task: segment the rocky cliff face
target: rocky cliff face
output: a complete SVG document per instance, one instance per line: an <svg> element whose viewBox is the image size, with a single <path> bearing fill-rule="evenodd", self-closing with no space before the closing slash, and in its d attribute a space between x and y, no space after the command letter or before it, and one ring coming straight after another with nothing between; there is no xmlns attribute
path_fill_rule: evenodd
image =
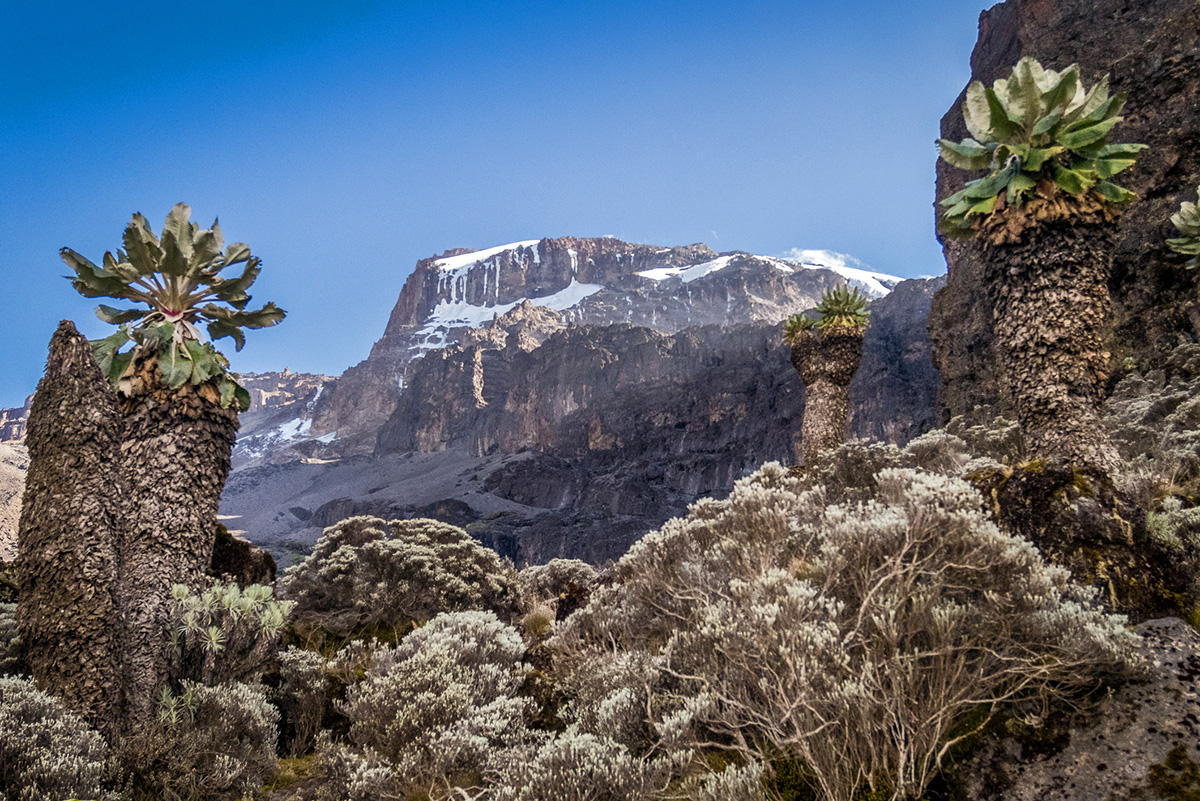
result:
<svg viewBox="0 0 1200 801"><path fill-rule="evenodd" d="M17 530L24 487L24 479L28 466L28 455L23 445L19 443L0 443L0 562L12 562L16 556Z"/></svg>
<svg viewBox="0 0 1200 801"><path fill-rule="evenodd" d="M26 423L33 396L29 395L23 407L12 409L0 409L0 442L19 442L24 439Z"/></svg>
<svg viewBox="0 0 1200 801"><path fill-rule="evenodd" d="M1123 121L1114 131L1114 140L1145 143L1151 146L1121 182L1140 196L1128 206L1120 224L1110 284L1114 305L1114 332L1110 347L1114 375L1128 367L1150 368L1161 362L1182 336L1191 338L1199 334L1194 275L1181 268L1181 259L1168 251L1164 239L1175 234L1168 220L1184 199L1194 199L1200 175L1200 7L1192 0L1008 0L981 14L979 39L971 58L972 78L988 84L1005 75L1021 56L1033 56L1049 67L1062 68L1078 62L1088 85L1108 73L1114 90L1129 93ZM1003 403L991 335L991 310L981 284L982 268L957 242L943 243L949 269L947 285L934 301L929 323L935 363L944 382L940 402L942 419L968 411L976 404ZM938 166L937 197L941 199L958 190L970 176L941 162ZM968 136L960 111L965 91L942 120L941 136L957 141Z"/></svg>
<svg viewBox="0 0 1200 801"><path fill-rule="evenodd" d="M419 262L404 286L383 335L365 361L349 370L327 389L311 411L310 437L328 437L314 452L329 458L374 452L376 433L392 414L413 379L411 373L421 358L460 341L464 332L484 325L524 303L559 312L566 325L609 325L622 323L668 334L699 325L735 325L753 321L776 322L787 315L814 306L824 289L849 280L875 296L884 294L900 279L852 270L839 274L818 264L738 253L717 254L705 245L665 248L629 243L610 238L583 239L570 237L520 242L480 251L453 250Z"/></svg>

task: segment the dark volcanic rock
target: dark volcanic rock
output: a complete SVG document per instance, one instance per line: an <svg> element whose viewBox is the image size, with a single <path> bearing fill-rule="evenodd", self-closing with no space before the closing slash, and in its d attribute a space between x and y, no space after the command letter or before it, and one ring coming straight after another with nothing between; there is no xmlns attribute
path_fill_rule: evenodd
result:
<svg viewBox="0 0 1200 801"><path fill-rule="evenodd" d="M230 534L224 527L220 525L214 543L213 554L209 574L214 578L233 581L243 588L252 584L272 585L276 577L277 569L274 558L266 551L258 548L246 541Z"/></svg>
<svg viewBox="0 0 1200 801"><path fill-rule="evenodd" d="M1115 331L1110 347L1114 370L1131 357L1140 368L1158 365L1183 336L1195 337L1195 276L1181 267L1181 259L1168 251L1164 239L1174 235L1169 219L1184 199L1194 200L1200 173L1200 5L1190 0L1009 0L980 14L980 36L971 59L972 77L988 84L1005 75L1021 56L1034 56L1045 66L1060 69L1078 62L1088 87L1107 72L1114 90L1129 93L1123 121L1114 131L1115 140L1146 143L1151 147L1121 181L1141 198L1128 206L1119 225L1110 285L1113 298ZM982 282L982 268L959 242L943 243L949 269L947 287L936 295L929 321L934 361L944 382L939 402L943 422L980 404L1005 404L991 337L991 311ZM937 197L943 199L976 175L938 163ZM968 136L961 114L962 95L942 120L941 136L957 141Z"/></svg>

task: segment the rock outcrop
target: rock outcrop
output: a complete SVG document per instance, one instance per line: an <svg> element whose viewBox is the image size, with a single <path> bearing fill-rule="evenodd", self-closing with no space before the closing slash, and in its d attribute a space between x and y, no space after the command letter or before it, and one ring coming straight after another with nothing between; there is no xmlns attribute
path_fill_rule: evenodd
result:
<svg viewBox="0 0 1200 801"><path fill-rule="evenodd" d="M18 442L24 439L26 424L33 398L31 394L27 399L23 407L12 409L0 409L0 442Z"/></svg>
<svg viewBox="0 0 1200 801"><path fill-rule="evenodd" d="M1093 708L1050 722L1035 741L987 738L975 756L955 772L962 782L961 796L978 801L1125 801L1196 798L1200 785L1200 634L1180 619L1168 618L1144 622L1135 629L1144 639L1142 650L1146 679L1123 686Z"/></svg>
<svg viewBox="0 0 1200 801"><path fill-rule="evenodd" d="M1182 258L1170 252L1164 241L1175 234L1169 219L1183 200L1194 199L1200 176L1200 6L1191 0L1008 0L981 14L979 38L971 58L972 78L988 84L1005 75L1022 56L1033 56L1046 66L1060 69L1077 62L1088 85L1109 73L1113 90L1129 93L1123 121L1114 131L1114 139L1151 145L1135 166L1122 176L1122 183L1140 196L1123 212L1114 249L1110 286L1114 309L1114 332L1109 344L1111 371L1116 375L1128 368L1148 369L1159 364L1182 337L1200 335L1200 313L1197 309L1195 275L1182 268ZM982 265L959 242L945 241L944 249L949 269L947 285L935 298L929 321L934 360L943 381L939 404L942 422L982 404L1006 405L992 343L991 309L982 284ZM961 188L973 176L939 161L936 196L941 199ZM942 120L941 136L957 141L968 136L961 110L965 91Z"/></svg>
<svg viewBox="0 0 1200 801"><path fill-rule="evenodd" d="M28 454L23 444L0 442L0 562L11 562L16 558L17 542L17 529L28 462Z"/></svg>

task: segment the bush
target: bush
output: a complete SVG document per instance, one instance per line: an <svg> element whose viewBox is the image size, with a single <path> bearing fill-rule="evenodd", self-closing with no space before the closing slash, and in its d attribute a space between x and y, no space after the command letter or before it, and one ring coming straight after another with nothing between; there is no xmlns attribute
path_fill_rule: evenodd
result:
<svg viewBox="0 0 1200 801"><path fill-rule="evenodd" d="M597 572L594 567L578 559L553 559L542 565L530 565L519 572L519 579L530 606L548 603L554 610L558 619L564 618L581 606L585 604L596 582Z"/></svg>
<svg viewBox="0 0 1200 801"><path fill-rule="evenodd" d="M355 517L327 528L307 560L285 572L283 594L297 602L292 619L300 636L316 645L328 634L339 640L377 636L394 641L417 625L443 612L487 609L510 621L518 614L520 594L515 569L494 552L477 543L461 528L425 519L384 521L373 517Z"/></svg>
<svg viewBox="0 0 1200 801"><path fill-rule="evenodd" d="M596 591L588 606L564 622L551 640L565 667L564 685L579 689L577 717L584 721L615 700L600 689L605 685L636 698L628 707L649 710L655 738L670 730L697 747L718 745L747 766L788 758L802 762L825 797L845 801L866 788L897 798L920 795L950 742L979 728L999 709L1032 716L1132 669L1135 640L1118 617L1103 614L1092 590L1073 585L1066 570L1046 563L1029 543L1003 534L983 515L980 495L962 480L915 470L890 468L874 474L874 497L862 502L827 504L822 486L806 491L778 465L770 464L738 483L726 501L703 500L638 543L613 568L613 583ZM634 751L657 746L643 736L628 743ZM969 717L978 722L964 732L960 724Z"/></svg>
<svg viewBox="0 0 1200 801"><path fill-rule="evenodd" d="M1119 382L1106 404L1107 423L1121 455L1123 468L1118 482L1142 504L1149 505L1162 495L1177 494L1195 496L1200 493L1200 345L1187 344L1174 349L1164 368L1142 375L1134 372Z"/></svg>
<svg viewBox="0 0 1200 801"><path fill-rule="evenodd" d="M218 582L201 594L193 594L184 584L172 587L168 644L170 659L169 677L176 686L185 680L212 685L230 682L258 681L267 663L274 657L280 636L292 604L274 600L272 588L260 585L251 585L242 590L237 584Z"/></svg>
<svg viewBox="0 0 1200 801"><path fill-rule="evenodd" d="M377 650L362 682L348 689L343 711L351 721L350 738L355 747L325 742L321 756L329 778L322 792L330 799L368 799L427 795L432 798L455 798L457 788L478 788L491 784L506 766L529 759L540 736L526 727L525 717L533 711L531 700L517 696L528 668L521 662L526 650L518 632L500 622L492 612L463 612L440 615L404 638L397 647Z"/></svg>
<svg viewBox="0 0 1200 801"><path fill-rule="evenodd" d="M514 762L508 765L495 792L491 796L492 801L592 801L597 798L606 801L640 801L663 789L670 777L669 772L657 769L661 765L636 758L626 747L609 738L571 729L547 742L530 762Z"/></svg>
<svg viewBox="0 0 1200 801"><path fill-rule="evenodd" d="M282 731L287 733L281 745L291 756L302 756L311 750L330 700L330 680L327 674L327 661L319 654L290 646L279 655L280 670L279 685L270 691L270 699L282 715Z"/></svg>
<svg viewBox="0 0 1200 801"><path fill-rule="evenodd" d="M26 672L19 632L16 621L16 603L0 603L0 676L22 674Z"/></svg>
<svg viewBox="0 0 1200 801"><path fill-rule="evenodd" d="M104 740L79 717L66 709L60 701L37 690L31 681L11 676L0 676L0 797L6 801L61 801L68 798L93 798L98 795L105 750Z"/></svg>
<svg viewBox="0 0 1200 801"><path fill-rule="evenodd" d="M167 688L160 697L158 722L121 743L116 780L134 801L236 799L259 790L274 772L278 713L268 702L263 688L238 682L211 687L185 681L178 695Z"/></svg>

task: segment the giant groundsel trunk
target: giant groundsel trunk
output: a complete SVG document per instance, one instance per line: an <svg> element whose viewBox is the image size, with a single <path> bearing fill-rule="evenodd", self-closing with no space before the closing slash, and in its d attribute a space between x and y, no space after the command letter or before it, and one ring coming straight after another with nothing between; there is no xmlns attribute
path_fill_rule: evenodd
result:
<svg viewBox="0 0 1200 801"><path fill-rule="evenodd" d="M178 583L199 591L206 583L217 527L216 516L239 423L236 408L222 408L209 387L188 385L172 390L156 377L157 361L151 357L135 365L145 380L133 382L133 393L121 399L123 423L121 469L137 506L129 510L122 561L122 593L127 615L124 651L125 678L130 699L129 724L135 726L150 715L154 695L166 672L166 630L171 586Z"/></svg>
<svg viewBox="0 0 1200 801"><path fill-rule="evenodd" d="M1028 227L1015 236L994 237L985 225L979 243L985 250L985 274L993 307L994 327L1001 362L1030 458L1059 458L1111 474L1119 460L1103 423L1102 410L1108 356L1104 343L1110 315L1108 276L1114 226L1099 213L1045 221ZM998 232L1002 218L996 218Z"/></svg>
<svg viewBox="0 0 1200 801"><path fill-rule="evenodd" d="M62 322L51 341L46 371L35 396L29 416L26 439L30 458L19 525L18 568L20 579L18 622L27 660L39 689L59 697L107 735L112 731L120 704L119 655L120 612L117 595L119 534L125 513L127 493L118 463L120 455L118 398L97 367L90 346L69 321Z"/></svg>
<svg viewBox="0 0 1200 801"><path fill-rule="evenodd" d="M863 343L863 332L843 329L821 333L810 331L796 337L792 344L791 359L805 386L805 403L801 434L805 465L812 465L816 459L844 443L848 430L850 406L849 385L861 362Z"/></svg>

